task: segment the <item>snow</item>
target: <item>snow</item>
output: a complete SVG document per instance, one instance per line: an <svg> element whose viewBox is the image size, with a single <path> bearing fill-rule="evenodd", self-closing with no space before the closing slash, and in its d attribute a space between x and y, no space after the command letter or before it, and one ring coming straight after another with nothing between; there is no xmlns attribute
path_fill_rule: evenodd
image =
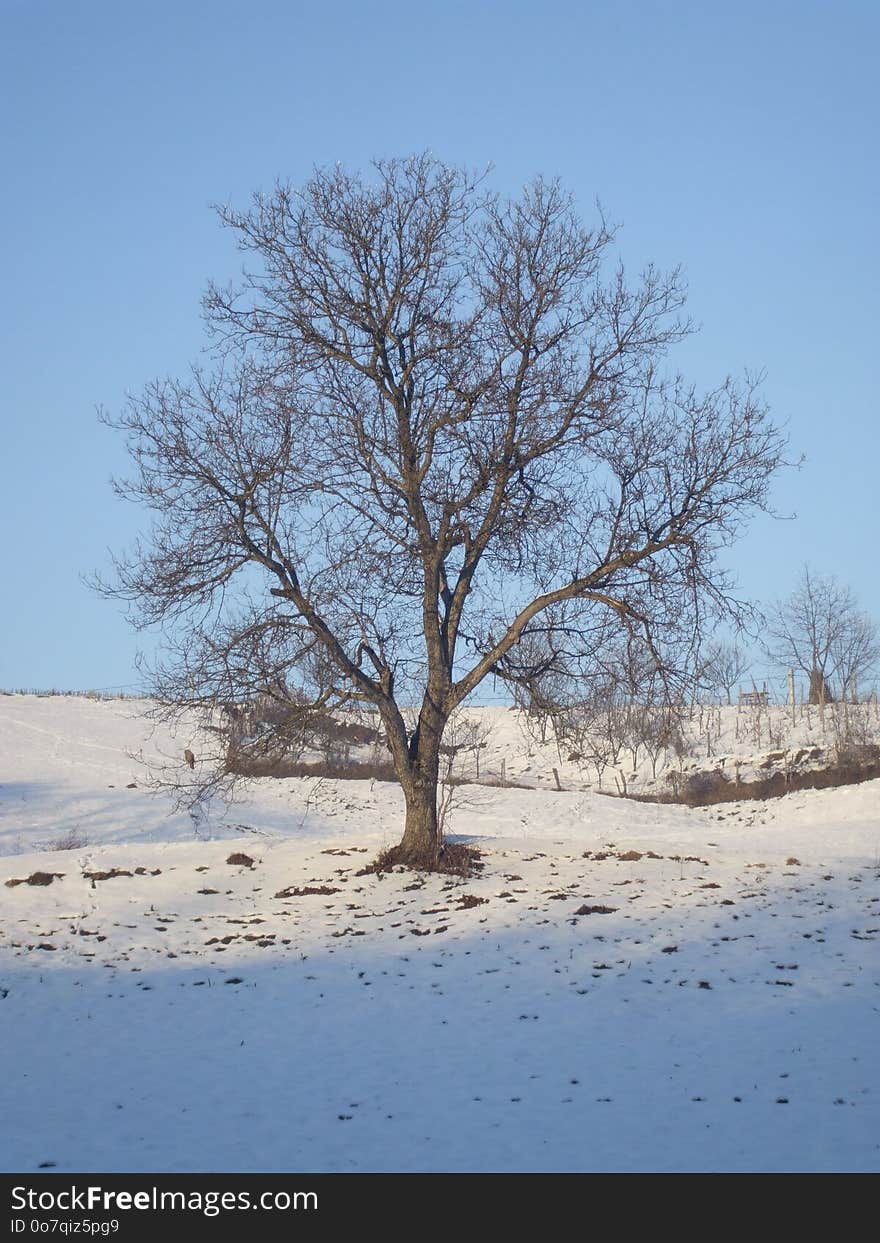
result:
<svg viewBox="0 0 880 1243"><path fill-rule="evenodd" d="M700 809L623 801L597 793L594 777L527 738L515 713L485 708L493 732L481 764L533 780L535 789L461 787L451 829L484 850L484 871L473 879L357 872L401 832L402 800L398 788L383 783L268 779L252 783L231 808L212 805L201 822L146 789L144 767L129 755L179 757L195 736L152 727L140 702L4 695L0 700L0 881L24 880L36 872L63 873L50 884L0 886L0 1003L6 1072L0 1085L0 1167L6 1170L151 1171L876 1171L880 1166L880 1073L876 1054L880 1008L880 782ZM226 862L233 852L251 856L254 866ZM334 890L281 897L294 888Z"/></svg>

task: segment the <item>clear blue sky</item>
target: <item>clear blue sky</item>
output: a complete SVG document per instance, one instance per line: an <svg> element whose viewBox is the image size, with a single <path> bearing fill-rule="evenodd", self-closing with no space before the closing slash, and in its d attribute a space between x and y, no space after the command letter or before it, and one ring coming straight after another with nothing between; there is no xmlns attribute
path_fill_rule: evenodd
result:
<svg viewBox="0 0 880 1243"><path fill-rule="evenodd" d="M684 263L700 333L678 357L682 368L706 385L746 366L767 369L766 396L808 463L779 482L775 500L796 522L759 521L731 559L745 593L764 602L790 589L803 560L848 582L875 616L880 617L877 547L878 485L878 133L877 50L880 45L880 4L873 0L828 3L586 0L296 2L160 0L0 0L2 319L2 442L0 686L111 687L134 683L133 652L151 640L131 633L117 607L89 596L78 575L107 565L107 548L129 542L141 516L112 499L107 477L125 466L119 443L95 418L97 404L113 410L154 376L181 373L204 345L198 305L206 280L234 277L241 261L209 208L222 199L243 206L252 191L281 178L302 181L316 163L366 164L374 155L399 155L427 148L451 162L495 166L493 185L513 191L537 172L561 176L589 217L596 197L621 228L620 251L627 265Z"/></svg>

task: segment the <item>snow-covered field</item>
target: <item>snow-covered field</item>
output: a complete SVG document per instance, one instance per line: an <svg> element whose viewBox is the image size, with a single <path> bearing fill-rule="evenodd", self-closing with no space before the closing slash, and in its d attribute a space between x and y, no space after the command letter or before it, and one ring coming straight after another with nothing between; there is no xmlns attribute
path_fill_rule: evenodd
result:
<svg viewBox="0 0 880 1243"><path fill-rule="evenodd" d="M394 785L304 779L254 782L239 803L195 820L144 788L144 770L127 752L178 756L194 739L151 730L139 702L2 695L0 706L0 1012L5 1071L0 1088L0 1167L6 1170L153 1171L871 1171L880 1169L880 782L698 810L621 801L602 796L571 765L527 741L513 712L486 708L493 730L484 764L504 758L509 777L534 777L535 789L462 787L451 830L484 849L484 870L476 880L357 873L401 832L402 798ZM39 872L56 874L51 884L19 883Z"/></svg>

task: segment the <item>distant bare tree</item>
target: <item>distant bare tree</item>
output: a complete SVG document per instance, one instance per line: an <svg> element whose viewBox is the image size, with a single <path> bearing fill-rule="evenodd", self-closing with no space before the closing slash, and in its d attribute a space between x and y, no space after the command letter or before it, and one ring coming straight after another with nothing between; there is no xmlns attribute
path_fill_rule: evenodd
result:
<svg viewBox="0 0 880 1243"><path fill-rule="evenodd" d="M736 642L713 641L707 645L701 661L699 681L709 692L724 693L728 706L732 701L732 692L739 684L750 667L748 656Z"/></svg>
<svg viewBox="0 0 880 1243"><path fill-rule="evenodd" d="M858 701L859 686L870 682L880 666L880 635L877 624L867 613L855 610L850 617L848 626L841 628L832 645L831 658L842 697L848 697L854 703Z"/></svg>
<svg viewBox="0 0 880 1243"><path fill-rule="evenodd" d="M809 702L815 704L828 702L833 698L832 681L842 697L876 669L880 656L880 641L876 624L859 608L854 592L832 575L816 575L806 565L792 594L775 604L769 618L767 651L779 665L797 669L809 679Z"/></svg>
<svg viewBox="0 0 880 1243"><path fill-rule="evenodd" d="M521 686L535 673L527 642L539 636L564 664L587 659L603 617L641 632L645 644L659 651L667 631L698 625L706 607L736 611L715 554L766 501L784 447L751 380L725 382L706 394L662 370L668 348L688 333L680 275L647 268L635 282L604 267L614 239L604 220L586 230L559 184L537 180L511 201L490 193L471 175L424 155L376 163L371 181L340 167L318 172L299 190L282 184L241 212L224 206L219 214L254 263L237 288L211 287L204 305L217 347L215 370L196 369L188 380L155 381L109 424L124 431L135 471L117 490L153 512L149 537L117 563L117 577L105 590L134 604L137 624L163 624L170 653L155 672L155 693L173 710L241 701L266 686L294 688L323 710L365 704L379 715L406 801L406 824L396 858L417 867L445 866L436 813L441 741L450 714L490 676ZM410 724L401 706L414 703L418 714Z"/></svg>

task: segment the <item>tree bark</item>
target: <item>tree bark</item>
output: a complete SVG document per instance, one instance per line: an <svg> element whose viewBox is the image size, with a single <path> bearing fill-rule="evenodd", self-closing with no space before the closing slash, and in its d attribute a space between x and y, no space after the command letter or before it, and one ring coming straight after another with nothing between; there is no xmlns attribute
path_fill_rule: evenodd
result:
<svg viewBox="0 0 880 1243"><path fill-rule="evenodd" d="M833 696L823 672L815 666L811 673L809 691L809 703L821 706L833 702Z"/></svg>
<svg viewBox="0 0 880 1243"><path fill-rule="evenodd" d="M395 765L405 795L406 813L404 833L401 841L393 852L395 860L412 867L434 870L438 867L442 845L437 804L440 764L440 747L448 715L437 704L438 697L429 692L424 699L417 726L410 737L406 749L399 747L393 750Z"/></svg>
<svg viewBox="0 0 880 1243"><path fill-rule="evenodd" d="M395 852L396 859L410 866L431 870L437 867L441 846L437 808L437 792L438 782L436 776L432 782L429 778L422 778L404 787L406 806L406 817L403 837Z"/></svg>

